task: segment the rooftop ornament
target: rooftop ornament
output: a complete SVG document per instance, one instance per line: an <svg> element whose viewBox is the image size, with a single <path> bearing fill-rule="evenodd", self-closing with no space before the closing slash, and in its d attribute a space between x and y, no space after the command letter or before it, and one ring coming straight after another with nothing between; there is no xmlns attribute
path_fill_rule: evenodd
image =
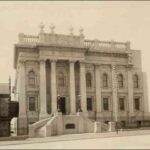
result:
<svg viewBox="0 0 150 150"><path fill-rule="evenodd" d="M40 27L40 33L44 33L44 27L45 27L43 23L41 23L39 27Z"/></svg>
<svg viewBox="0 0 150 150"><path fill-rule="evenodd" d="M74 29L71 25L70 30L70 35L74 35L73 34Z"/></svg>
<svg viewBox="0 0 150 150"><path fill-rule="evenodd" d="M79 29L80 36L84 36L83 31L84 33L84 30L81 26Z"/></svg>
<svg viewBox="0 0 150 150"><path fill-rule="evenodd" d="M56 33L55 32L54 29L55 31L55 26L52 24L50 25L51 33L52 34Z"/></svg>

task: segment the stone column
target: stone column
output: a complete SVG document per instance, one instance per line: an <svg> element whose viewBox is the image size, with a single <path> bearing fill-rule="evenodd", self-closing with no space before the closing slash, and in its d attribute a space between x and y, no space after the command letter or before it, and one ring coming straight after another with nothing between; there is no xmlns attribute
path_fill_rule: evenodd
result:
<svg viewBox="0 0 150 150"><path fill-rule="evenodd" d="M100 79L100 69L99 71L100 67L101 66L97 65L95 67L95 83L96 87L95 85L96 89L96 109L97 113L101 112L101 92Z"/></svg>
<svg viewBox="0 0 150 150"><path fill-rule="evenodd" d="M113 116L114 120L114 121L118 121L118 103L117 88L117 84L116 69L116 65L112 64L112 91L113 105L113 114L114 118Z"/></svg>
<svg viewBox="0 0 150 150"><path fill-rule="evenodd" d="M40 119L42 119L48 116L47 111L47 105L46 90L46 67L45 62L46 64L45 60L40 60Z"/></svg>
<svg viewBox="0 0 150 150"><path fill-rule="evenodd" d="M52 108L52 113L56 113L57 111L57 96L56 81L56 61L58 60L53 59L49 61L51 61L51 98L52 106L51 104Z"/></svg>
<svg viewBox="0 0 150 150"><path fill-rule="evenodd" d="M84 62L80 62L80 91L81 99L80 100L81 104L81 108L83 112L83 113L87 112L87 106L86 91L86 85L85 70L85 63Z"/></svg>
<svg viewBox="0 0 150 150"><path fill-rule="evenodd" d="M19 88L20 86L19 95L19 117L26 117L27 114L26 113L27 109L26 111L26 90L25 77L26 79L25 74L25 61L21 60L23 61L20 61L19 72L19 84L20 82Z"/></svg>
<svg viewBox="0 0 150 150"><path fill-rule="evenodd" d="M76 105L75 90L75 76L74 67L75 61L70 61L70 66L69 64L70 68L70 104L71 108L70 111L71 109L71 114L75 114L76 112Z"/></svg>
<svg viewBox="0 0 150 150"><path fill-rule="evenodd" d="M130 66L128 68L128 103L129 109L128 107L129 112L129 116L133 116L134 114L134 107L133 94L133 83L132 72Z"/></svg>
<svg viewBox="0 0 150 150"><path fill-rule="evenodd" d="M144 118L142 119L149 119L149 105L148 92L147 81L147 77L145 72L142 73L143 77L142 75L143 79L143 93L144 91L143 96L144 108L143 106L144 114Z"/></svg>
<svg viewBox="0 0 150 150"><path fill-rule="evenodd" d="M26 95L26 87L25 78L26 80L25 71L25 62L24 60L20 60L19 63L19 89L18 93L19 103L19 111L18 126L18 133L16 134L20 135L24 135L27 134L27 125L28 127L27 122L27 104L26 100L27 102Z"/></svg>

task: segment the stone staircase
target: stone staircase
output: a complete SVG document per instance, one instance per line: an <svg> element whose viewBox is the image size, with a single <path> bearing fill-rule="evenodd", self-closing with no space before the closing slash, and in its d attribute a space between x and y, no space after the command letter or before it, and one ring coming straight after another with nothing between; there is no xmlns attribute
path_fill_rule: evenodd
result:
<svg viewBox="0 0 150 150"><path fill-rule="evenodd" d="M94 122L87 117L82 114L82 111L80 114L74 115L62 115L62 113L58 113L55 115L45 119L43 119L31 125L29 125L29 137L47 137L56 135L69 134L73 134L90 133L97 133L110 131L109 125L106 124L101 122Z"/></svg>

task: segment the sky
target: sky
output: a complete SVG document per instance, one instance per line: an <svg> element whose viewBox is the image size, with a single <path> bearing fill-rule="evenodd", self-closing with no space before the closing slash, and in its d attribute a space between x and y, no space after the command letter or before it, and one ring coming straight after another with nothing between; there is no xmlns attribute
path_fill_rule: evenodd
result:
<svg viewBox="0 0 150 150"><path fill-rule="evenodd" d="M147 73L149 93L150 93L150 58L149 60L150 52L150 2L146 1L108 1L47 1L21 1L23 2L15 1L0 1L0 71L1 69L0 78L0 82L4 83L8 81L10 75L12 80L12 86L14 83L15 75L15 71L13 67L14 48L14 44L18 42L18 33L22 32L25 34L33 35L37 35L39 31L39 26L42 21L45 25L45 31L50 32L49 26L53 23L56 27L55 32L58 33L69 34L69 30L70 26L74 26L74 34L79 34L78 31L81 25L84 29L84 34L86 39L112 40L124 42L129 41L131 42L131 48L141 50L142 58L142 65L143 71Z"/></svg>

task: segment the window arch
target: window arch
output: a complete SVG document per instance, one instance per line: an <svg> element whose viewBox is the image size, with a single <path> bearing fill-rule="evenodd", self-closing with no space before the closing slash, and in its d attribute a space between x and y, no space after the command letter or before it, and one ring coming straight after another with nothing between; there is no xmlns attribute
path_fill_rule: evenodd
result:
<svg viewBox="0 0 150 150"><path fill-rule="evenodd" d="M65 76L63 72L59 72L57 77L58 83L59 88L60 87L64 87L65 85Z"/></svg>
<svg viewBox="0 0 150 150"><path fill-rule="evenodd" d="M123 76L124 75L120 74L118 76L118 86L119 88L123 88Z"/></svg>
<svg viewBox="0 0 150 150"><path fill-rule="evenodd" d="M103 85L104 88L107 88L108 86L108 76L105 72L102 77Z"/></svg>
<svg viewBox="0 0 150 150"><path fill-rule="evenodd" d="M35 72L32 70L31 70L28 75L28 79L30 87L31 86L35 86Z"/></svg>
<svg viewBox="0 0 150 150"><path fill-rule="evenodd" d="M139 82L138 75L135 74L133 77L133 84L134 88L138 88L139 86Z"/></svg>
<svg viewBox="0 0 150 150"><path fill-rule="evenodd" d="M88 87L92 87L92 78L91 73L87 72L89 73L86 73L86 86Z"/></svg>

